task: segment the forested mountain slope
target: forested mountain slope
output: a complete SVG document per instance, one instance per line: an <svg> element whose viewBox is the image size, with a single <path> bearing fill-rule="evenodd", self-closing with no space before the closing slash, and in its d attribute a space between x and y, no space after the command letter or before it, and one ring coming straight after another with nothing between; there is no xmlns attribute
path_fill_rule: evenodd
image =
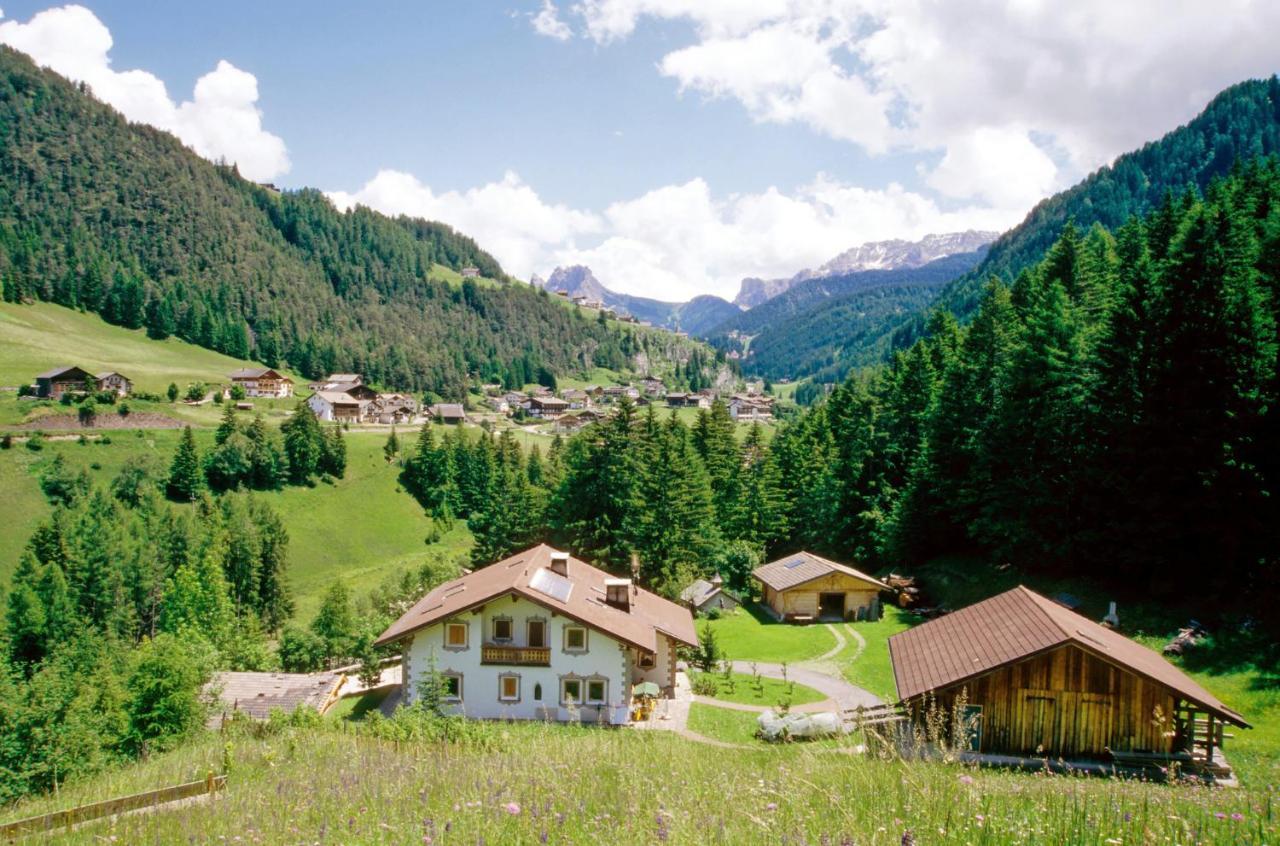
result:
<svg viewBox="0 0 1280 846"><path fill-rule="evenodd" d="M724 349L742 348L743 344L728 335L732 332L752 336L743 364L744 372L775 378L812 376L822 381L839 381L850 368L881 360L888 345L882 329L885 325L929 306L944 285L980 262L986 250L943 257L920 267L865 271L807 280L714 328L709 336L713 344Z"/></svg>
<svg viewBox="0 0 1280 846"><path fill-rule="evenodd" d="M513 369L563 372L595 366L621 368L643 351L656 362L687 346L672 337L598 322L524 285L509 284L497 262L470 239L439 223L384 216L362 208L341 214L317 190L277 193L240 178L233 168L207 163L167 133L133 123L92 97L90 90L34 65L26 55L0 47L0 281L6 301L41 299L100 313L107 321L132 328L146 327L155 338L173 335L234 356L287 366L312 378L333 370L362 372L372 381L404 389L426 389L460 397L468 377L493 378ZM432 276L436 264L455 269L473 265L493 281L452 283Z"/></svg>
<svg viewBox="0 0 1280 846"><path fill-rule="evenodd" d="M973 320L963 327L948 312L935 312L922 338L871 375L855 374L770 445L791 503L792 545L883 566L912 567L939 555L970 551L1025 572L1093 578L1124 600L1185 599L1192 589L1208 614L1252 614L1280 633L1276 492L1280 438L1277 421L1280 296L1280 161L1254 159L1200 193L1188 192L1113 230L1066 225L1041 262L1027 268L1012 286L988 282Z"/></svg>
<svg viewBox="0 0 1280 846"><path fill-rule="evenodd" d="M1226 175L1238 161L1280 153L1280 80L1275 78L1246 81L1222 91L1195 119L1098 170L1077 185L1038 204L1021 224L995 240L982 264L953 281L940 295L937 304L965 320L976 311L986 280L995 275L1010 283L1017 274L1042 258L1070 219L1082 231L1097 223L1109 229L1117 228L1134 215L1145 214L1158 207L1169 193L1178 194L1192 187L1203 191L1214 178ZM908 346L924 329L925 317L921 313L897 328L895 346Z"/></svg>

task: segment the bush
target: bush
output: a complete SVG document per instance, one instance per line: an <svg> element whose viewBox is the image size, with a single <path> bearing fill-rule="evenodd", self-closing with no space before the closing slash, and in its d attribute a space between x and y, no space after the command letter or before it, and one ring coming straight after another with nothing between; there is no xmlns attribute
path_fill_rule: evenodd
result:
<svg viewBox="0 0 1280 846"><path fill-rule="evenodd" d="M179 389L176 383L170 383L167 389L166 394L168 399L171 403L176 401L179 395Z"/></svg>
<svg viewBox="0 0 1280 846"><path fill-rule="evenodd" d="M19 397L36 396L36 389L34 385L28 385L19 386L17 395Z"/></svg>
<svg viewBox="0 0 1280 846"><path fill-rule="evenodd" d="M2 436L0 436L0 449L8 450L12 448L13 442L12 433L6 433Z"/></svg>
<svg viewBox="0 0 1280 846"><path fill-rule="evenodd" d="M714 676L704 673L694 675L691 681L691 689L694 694L701 696L712 697L716 696L718 689L718 684Z"/></svg>
<svg viewBox="0 0 1280 846"><path fill-rule="evenodd" d="M246 391L242 385L236 384L230 388L230 399L237 402L245 400L247 397Z"/></svg>
<svg viewBox="0 0 1280 846"><path fill-rule="evenodd" d="M150 640L144 640L133 654L133 664L127 687L130 699L128 704L130 744L137 750L151 745L166 748L199 729L204 722L205 710L200 694L201 685L207 676L196 651L184 640L169 634L161 634Z"/></svg>
<svg viewBox="0 0 1280 846"><path fill-rule="evenodd" d="M93 398L98 404L107 405L115 405L120 396L114 391L108 390L103 391L98 391L93 394Z"/></svg>
<svg viewBox="0 0 1280 846"><path fill-rule="evenodd" d="M87 427L93 425L97 415L96 404L92 398L88 398L78 407L78 418L81 425Z"/></svg>
<svg viewBox="0 0 1280 846"><path fill-rule="evenodd" d="M221 405L224 400L222 392L215 390L213 393L212 397L214 404Z"/></svg>
<svg viewBox="0 0 1280 846"><path fill-rule="evenodd" d="M204 399L207 389L206 385L201 382L195 382L188 385L185 394L185 400L192 402L198 402Z"/></svg>
<svg viewBox="0 0 1280 846"><path fill-rule="evenodd" d="M312 672L323 668L326 658L326 648L324 640L310 631L294 626L287 626L282 632L279 643L278 651L281 668L289 672Z"/></svg>
<svg viewBox="0 0 1280 846"><path fill-rule="evenodd" d="M117 407L117 413L122 417L127 417L131 410L127 402L121 402Z"/></svg>
<svg viewBox="0 0 1280 846"><path fill-rule="evenodd" d="M25 443L28 450L36 452L43 450L45 443L45 439L42 433L37 432L30 435Z"/></svg>
<svg viewBox="0 0 1280 846"><path fill-rule="evenodd" d="M704 615L707 620L712 621L720 619L723 614L722 609L718 607L712 607L705 611Z"/></svg>

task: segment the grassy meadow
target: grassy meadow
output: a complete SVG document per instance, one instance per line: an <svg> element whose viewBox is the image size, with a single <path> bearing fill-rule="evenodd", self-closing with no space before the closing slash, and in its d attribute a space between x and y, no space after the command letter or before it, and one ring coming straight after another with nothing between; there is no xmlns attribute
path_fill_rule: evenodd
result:
<svg viewBox="0 0 1280 846"><path fill-rule="evenodd" d="M910 763L844 754L829 744L730 749L702 745L662 731L637 732L538 724L491 725L472 746L376 740L349 723L288 729L259 736L211 736L173 753L8 809L5 818L17 818L100 798L203 777L207 771L229 771L227 792L215 801L192 803L178 811L126 816L84 825L74 832L41 838L47 843L331 843L358 844L594 843L625 844L857 843L861 844L940 843L1043 844L1272 842L1278 833L1270 794L1062 776L1028 776L941 763Z"/></svg>
<svg viewBox="0 0 1280 846"><path fill-rule="evenodd" d="M136 390L161 394L172 381L182 387L194 381L225 383L231 371L252 364L173 338L160 341L148 338L144 330L131 330L109 324L96 315L45 303L26 305L0 303L0 385L15 386L32 383L35 375L59 365L78 365L91 372L118 371L132 380Z"/></svg>
<svg viewBox="0 0 1280 846"><path fill-rule="evenodd" d="M336 579L344 579L357 595L366 592L389 574L421 562L428 550L463 555L470 547L470 536L461 521L441 533L437 542L426 544L434 526L417 502L398 488L399 466L387 463L382 453L385 433L354 431L347 434L348 465L345 479L318 483L314 488L287 486L279 491L254 493L274 507L290 532L289 578L297 604L297 620L310 620L325 589ZM167 467L181 432L174 430L122 430L103 433L107 439L80 444L77 436L48 440L42 450L34 453L19 444L0 452L0 484L5 492L5 507L0 509L0 584L6 584L29 535L50 510L39 487L38 473L60 453L75 467L84 467L98 484L107 485L129 457L145 453ZM203 450L213 445L212 429L196 429L197 445Z"/></svg>

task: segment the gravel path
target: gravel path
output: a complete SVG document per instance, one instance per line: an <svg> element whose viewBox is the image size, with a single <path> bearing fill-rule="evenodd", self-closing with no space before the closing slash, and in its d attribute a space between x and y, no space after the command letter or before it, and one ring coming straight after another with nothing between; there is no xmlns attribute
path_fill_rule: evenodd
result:
<svg viewBox="0 0 1280 846"><path fill-rule="evenodd" d="M848 682L843 679L817 669L801 665L787 665L786 679L814 688L825 695L836 704L835 710L845 710L882 704L881 700L873 694ZM783 679L782 664L754 662L755 669L763 676L776 679ZM753 662L743 661L733 661L732 665L735 672L750 674L753 668Z"/></svg>

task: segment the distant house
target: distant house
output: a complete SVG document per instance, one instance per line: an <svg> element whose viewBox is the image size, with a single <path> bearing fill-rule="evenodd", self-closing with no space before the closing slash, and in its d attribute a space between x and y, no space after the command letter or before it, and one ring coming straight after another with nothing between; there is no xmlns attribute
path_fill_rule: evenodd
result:
<svg viewBox="0 0 1280 846"><path fill-rule="evenodd" d="M798 622L808 622L824 619L857 620L877 620L881 613L879 591L890 589L884 583L855 569L803 551L763 565L753 571L754 578L760 583L765 606L776 619Z"/></svg>
<svg viewBox="0 0 1280 846"><path fill-rule="evenodd" d="M680 601L696 613L705 613L713 608L723 611L730 611L736 609L739 605L739 601L724 590L722 578L717 573L710 580L700 579L696 580L681 592Z"/></svg>
<svg viewBox="0 0 1280 846"><path fill-rule="evenodd" d="M361 374L351 373L335 373L329 375L326 381L331 384L363 385L363 379Z"/></svg>
<svg viewBox="0 0 1280 846"><path fill-rule="evenodd" d="M43 398L58 399L65 393L85 392L87 385L96 385L96 377L81 368L74 366L61 366L37 375L34 383L36 396Z"/></svg>
<svg viewBox="0 0 1280 846"><path fill-rule="evenodd" d="M634 400L639 398L640 393L637 388L629 386L614 385L605 387L602 392L602 399L606 402L615 402L624 397Z"/></svg>
<svg viewBox="0 0 1280 846"><path fill-rule="evenodd" d="M585 408L589 397L585 391L578 389L567 389L561 392L561 398L565 400L569 405L570 409L576 410Z"/></svg>
<svg viewBox="0 0 1280 846"><path fill-rule="evenodd" d="M233 386L240 386L248 397L286 398L293 395L293 381L271 368L242 368L231 373L230 378Z"/></svg>
<svg viewBox="0 0 1280 846"><path fill-rule="evenodd" d="M574 433L601 419L601 414L588 410L584 410L575 414L566 414L561 416L556 420L555 431L566 434Z"/></svg>
<svg viewBox="0 0 1280 846"><path fill-rule="evenodd" d="M552 396L535 396L530 398L528 412L531 416L543 419L555 419L566 412L571 404L565 400Z"/></svg>
<svg viewBox="0 0 1280 846"><path fill-rule="evenodd" d="M365 410L370 401L357 398L348 393L335 391L316 391L307 401L308 406L319 420L330 422L339 422L356 423L361 422L365 415Z"/></svg>
<svg viewBox="0 0 1280 846"><path fill-rule="evenodd" d="M748 396L736 395L730 399L727 407L731 418L738 421L772 420L772 402L770 398L759 396Z"/></svg>
<svg viewBox="0 0 1280 846"><path fill-rule="evenodd" d="M888 644L898 695L914 719L925 720L925 699L932 701L943 715L960 706L973 752L1052 759L1102 759L1121 766L1182 763L1192 770L1202 768L1215 777L1231 776L1220 750L1223 723L1248 728L1246 720L1157 653L1022 586L1018 587L890 637Z"/></svg>
<svg viewBox="0 0 1280 846"><path fill-rule="evenodd" d="M495 411L500 414L506 415L511 414L513 410L509 401L503 397L489 397L487 400L489 406Z"/></svg>
<svg viewBox="0 0 1280 846"><path fill-rule="evenodd" d="M460 273L463 278L472 278L479 277L480 273L479 269L473 266L469 266L461 269Z"/></svg>
<svg viewBox="0 0 1280 846"><path fill-rule="evenodd" d="M647 378L641 383L641 387L646 395L654 397L664 396L666 392L666 387L662 380L653 378Z"/></svg>
<svg viewBox="0 0 1280 846"><path fill-rule="evenodd" d="M701 408L710 408L713 401L709 395L698 393L689 393L677 392L666 394L666 401L668 406L674 408L684 407Z"/></svg>
<svg viewBox="0 0 1280 846"><path fill-rule="evenodd" d="M98 391L110 391L121 397L127 396L131 393L132 387L131 381L121 374L113 371L101 373L95 376L95 381Z"/></svg>
<svg viewBox="0 0 1280 846"><path fill-rule="evenodd" d="M336 702L345 677L341 672L323 672L304 674L261 672L227 672L216 673L205 689L206 696L216 696L220 704L210 719L209 728L217 728L220 722L232 713L237 712L256 720L266 720L273 709L289 713L302 706L323 713Z"/></svg>
<svg viewBox="0 0 1280 846"><path fill-rule="evenodd" d="M463 405L454 403L433 404L430 408L430 415L437 422L450 425L457 425L466 422L467 416Z"/></svg>
<svg viewBox="0 0 1280 846"><path fill-rule="evenodd" d="M667 696L675 695L677 648L697 646L697 636L689 610L547 545L539 545L440 585L417 602L375 641L375 646L394 646L402 653L403 698L414 703L426 673L435 672L442 678L448 710L474 718L531 720L623 725L631 722L634 685L652 682Z"/></svg>
<svg viewBox="0 0 1280 846"><path fill-rule="evenodd" d="M385 424L394 424L409 423L416 419L420 407L418 401L411 395L400 393L383 393L377 395L376 399L367 407L367 417L370 421Z"/></svg>

